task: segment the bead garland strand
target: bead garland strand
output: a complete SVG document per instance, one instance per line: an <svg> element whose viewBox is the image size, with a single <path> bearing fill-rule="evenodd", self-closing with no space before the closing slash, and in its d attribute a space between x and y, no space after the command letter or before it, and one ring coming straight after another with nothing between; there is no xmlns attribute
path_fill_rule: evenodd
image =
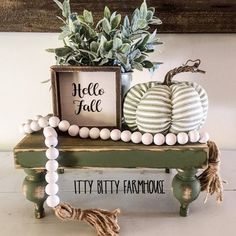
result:
<svg viewBox="0 0 236 236"><path fill-rule="evenodd" d="M59 130L63 132L67 132L70 136L74 137L78 136L83 139L87 138L96 139L101 138L102 140L106 140L110 139L114 141L120 140L124 142L132 142L136 144L141 143L145 145L149 145L154 144L160 146L164 144L171 146L177 144L183 145L189 143L206 143L209 139L209 134L206 132L200 132L200 133L196 130L191 131L187 133L185 132L181 132L176 135L172 133L168 133L165 137L162 133L158 133L154 135L147 133L142 134L141 132L136 131L132 133L128 130L121 131L117 129L110 130L106 128L100 130L94 127L90 129L86 127L81 128L76 125L71 125L68 121L64 120L60 121L58 117L50 115L43 117L38 115L32 120L30 119L21 125L20 128L21 133L27 134L31 133L36 132L48 126L55 128L58 127Z"/></svg>
<svg viewBox="0 0 236 236"><path fill-rule="evenodd" d="M124 142L129 142L131 141L136 144L141 143L145 145L149 145L154 144L158 146L165 144L172 146L177 143L183 145L189 142L194 143L198 142L201 143L206 143L209 139L209 134L206 132L199 132L195 130L188 133L182 132L177 134L169 133L165 136L160 133L154 135L147 133L142 134L137 131L132 133L128 130L121 131L118 129L114 129L111 131L106 128L100 130L95 127L90 129L86 127L79 128L79 126L75 125L71 125L68 121L64 120L60 121L58 117L50 115L43 117L38 115L32 120L30 119L21 125L20 128L21 133L28 134L39 131L39 130L43 129L43 133L45 138L45 144L48 149L46 151L46 156L48 160L45 166L47 173L45 176L45 179L48 184L46 185L45 190L48 196L46 202L48 206L54 208L59 205L60 199L58 195L59 188L57 184L58 178L57 170L59 165L56 159L58 158L59 154L59 150L56 148L58 144L58 135L55 129L56 128L63 132L68 132L69 135L73 137L79 136L81 138L87 138L96 139L101 138L102 140L106 140L110 139L114 141L122 140Z"/></svg>

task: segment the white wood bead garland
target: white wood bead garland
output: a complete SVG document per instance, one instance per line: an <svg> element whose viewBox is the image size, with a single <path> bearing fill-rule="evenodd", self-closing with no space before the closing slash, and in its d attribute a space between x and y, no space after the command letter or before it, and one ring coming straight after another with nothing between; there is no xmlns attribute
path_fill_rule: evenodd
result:
<svg viewBox="0 0 236 236"><path fill-rule="evenodd" d="M58 143L57 135L53 136L53 135L47 137L48 132L46 131L54 129L51 127L47 127L45 128L44 129L45 143L48 148L46 151L46 156L48 160L45 166L47 173L45 176L45 179L48 184L46 185L45 190L48 196L46 202L49 207L55 207L60 203L60 199L57 194L59 190L59 186L55 183L58 181L58 177L57 170L59 165L56 159L57 159L59 155L59 151L56 147ZM46 141L49 139L53 140L52 142Z"/></svg>
<svg viewBox="0 0 236 236"><path fill-rule="evenodd" d="M79 126L75 125L71 125L68 130L68 134L73 137L77 136L79 133Z"/></svg>
<svg viewBox="0 0 236 236"><path fill-rule="evenodd" d="M202 143L206 143L209 139L209 135L207 132L203 132L199 133L197 130L190 131L187 135L187 133L183 132L178 133L177 135L170 133L165 136L161 133L154 134L154 136L148 133L142 135L140 132L136 132L132 133L128 130L121 131L118 129L109 130L105 128L101 130L95 127L91 129L84 127L80 128L79 126L75 125L71 125L68 121L64 120L60 121L58 117L50 115L44 117L40 115L36 115L34 120L29 119L23 124L19 128L20 132L24 134L29 134L38 131L42 128L48 128L43 130L46 137L53 136L57 136L57 133L54 128L58 127L59 130L63 132L68 132L69 135L73 137L79 136L79 137L84 139L88 138L95 139L101 138L102 140L106 140L110 139L114 141L122 140L124 142L132 142L136 144L141 143L141 142L145 145L149 145L154 144L160 146L166 144L171 146L177 144L183 145L189 143L195 143L197 142ZM47 139L48 146L52 142L56 142L53 137Z"/></svg>
<svg viewBox="0 0 236 236"><path fill-rule="evenodd" d="M111 133L109 129L105 128L103 128L100 132L100 138L103 140L108 140L110 137Z"/></svg>
<svg viewBox="0 0 236 236"><path fill-rule="evenodd" d="M89 129L87 127L83 127L79 130L79 134L80 138L88 138L89 136Z"/></svg>
<svg viewBox="0 0 236 236"><path fill-rule="evenodd" d="M206 132L202 132L200 133L196 130L190 131L188 134L183 132L177 134L169 133L165 136L160 133L154 135L147 133L142 134L138 132L131 133L129 130L121 131L117 129L110 130L105 128L100 131L99 129L95 127L89 130L89 128L85 127L80 128L76 125L71 125L68 121L64 120L62 121L57 117L49 115L45 117L40 116L42 115L37 115L33 120L29 119L23 124L19 127L20 133L29 134L38 131L43 127L43 132L45 139L45 144L48 148L45 154L48 160L45 166L47 173L45 176L45 179L48 184L46 186L45 191L48 195L46 202L48 206L54 208L60 203L60 199L58 195L59 188L57 184L58 178L57 170L59 165L57 159L59 155L59 151L56 147L58 144L58 136L57 132L54 128L58 127L60 131L64 132L68 131L69 135L74 137L76 136L80 136L80 138L87 138L96 139L101 138L102 140L106 140L110 139L114 141L122 140L124 142L128 142L132 141L133 143L137 144L142 142L145 145L149 145L154 144L158 146L165 144L170 145L175 145L177 141L177 144L183 145L189 142L194 143L198 142L202 143L206 143L209 139L209 134Z"/></svg>
<svg viewBox="0 0 236 236"><path fill-rule="evenodd" d="M60 123L58 125L59 130L63 132L66 132L69 128L70 127L70 123L68 121L64 120L60 121Z"/></svg>
<svg viewBox="0 0 236 236"><path fill-rule="evenodd" d="M153 135L149 133L144 133L142 136L142 143L145 145L151 145L153 141Z"/></svg>
<svg viewBox="0 0 236 236"><path fill-rule="evenodd" d="M172 146L176 144L177 140L177 139L176 135L172 133L168 133L166 136L166 144Z"/></svg>
<svg viewBox="0 0 236 236"><path fill-rule="evenodd" d="M154 144L160 146L164 144L165 142L165 137L162 133L158 133L154 135Z"/></svg>
<svg viewBox="0 0 236 236"><path fill-rule="evenodd" d="M141 133L137 131L137 132L132 133L131 136L131 141L136 144L143 142L142 141L142 134Z"/></svg>
<svg viewBox="0 0 236 236"><path fill-rule="evenodd" d="M188 134L183 132L181 132L177 134L177 142L182 145L186 144L187 142L188 144L189 139Z"/></svg>
<svg viewBox="0 0 236 236"><path fill-rule="evenodd" d="M100 130L99 129L94 127L95 128L91 128L89 131L89 137L92 139L98 139L100 136Z"/></svg>

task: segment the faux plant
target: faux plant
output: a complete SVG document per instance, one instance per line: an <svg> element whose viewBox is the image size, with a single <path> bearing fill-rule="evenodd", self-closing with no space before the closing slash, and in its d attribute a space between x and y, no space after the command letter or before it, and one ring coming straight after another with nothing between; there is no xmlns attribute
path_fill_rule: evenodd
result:
<svg viewBox="0 0 236 236"><path fill-rule="evenodd" d="M71 12L70 4L69 0L64 0L63 3L57 0L54 1L62 11L62 17L58 17L64 24L61 28L62 31L59 36L59 40L63 40L64 46L60 48L52 49L48 49L47 51L55 53L57 62L57 64L64 65L93 66L107 66L120 65L123 72L129 72L135 70L133 69L143 70L143 68L155 69L157 63L149 61L148 58L149 54L153 52L155 45L161 44L157 36L157 31L155 30L151 33L148 31L151 25L157 25L161 24L161 20L154 15L155 8L148 8L145 0L142 5L133 12L131 19L127 16L124 17L123 22L121 15L116 12L112 13L108 7L105 7L103 18L96 23L94 21L92 11L84 10L82 15L75 12Z"/></svg>

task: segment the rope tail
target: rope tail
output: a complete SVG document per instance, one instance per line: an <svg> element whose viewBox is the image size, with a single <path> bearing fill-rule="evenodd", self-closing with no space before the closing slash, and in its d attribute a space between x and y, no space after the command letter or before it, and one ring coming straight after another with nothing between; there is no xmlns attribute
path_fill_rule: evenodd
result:
<svg viewBox="0 0 236 236"><path fill-rule="evenodd" d="M220 152L216 144L212 141L208 141L209 153L208 167L198 176L201 186L201 191L206 191L207 193L204 203L206 203L208 198L209 193L211 195L216 194L216 200L218 203L222 202L223 198L223 189L222 182L219 171L220 169Z"/></svg>
<svg viewBox="0 0 236 236"><path fill-rule="evenodd" d="M66 203L60 203L59 205L54 208L55 214L59 219L64 220L73 220L84 221L88 223L90 225L95 228L96 231L98 236L117 236L119 233L120 228L117 222L117 216L120 212L120 209L115 209L114 211L110 212L105 210L99 209L93 209L83 210L76 208L74 208L70 205Z"/></svg>

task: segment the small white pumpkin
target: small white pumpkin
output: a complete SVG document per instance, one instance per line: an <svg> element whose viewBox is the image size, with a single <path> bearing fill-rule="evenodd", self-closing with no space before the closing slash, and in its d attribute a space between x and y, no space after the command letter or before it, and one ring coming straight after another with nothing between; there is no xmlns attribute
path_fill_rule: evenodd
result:
<svg viewBox="0 0 236 236"><path fill-rule="evenodd" d="M154 134L159 133L165 134L169 132L173 133L186 132L200 128L206 120L208 108L208 96L204 89L199 85L195 83L185 81L181 82L172 82L172 78L175 74L183 72L204 72L198 69L201 60L197 60L192 66L187 65L187 63L183 66L174 69L168 72L166 75L163 83L156 82L152 82L137 84L130 89L127 93L124 100L123 112L126 125L133 131L137 130Z"/></svg>

